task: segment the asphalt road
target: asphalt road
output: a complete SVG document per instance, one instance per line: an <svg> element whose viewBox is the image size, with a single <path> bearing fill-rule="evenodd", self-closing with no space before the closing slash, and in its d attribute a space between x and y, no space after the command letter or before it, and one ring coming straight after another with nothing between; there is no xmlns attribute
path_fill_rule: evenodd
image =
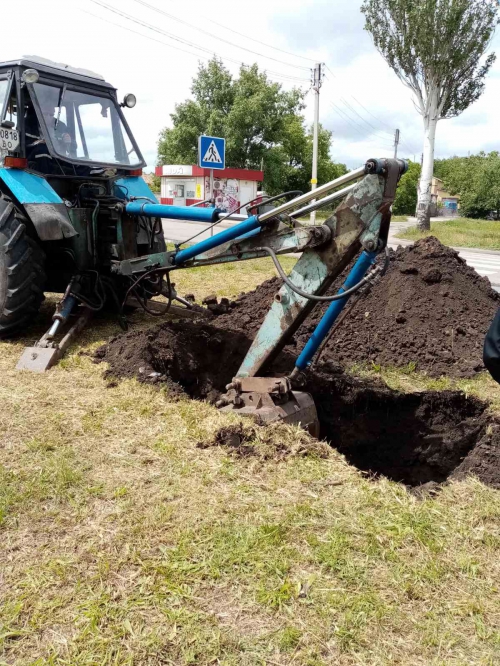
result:
<svg viewBox="0 0 500 666"><path fill-rule="evenodd" d="M460 256L464 258L468 265L472 266L480 275L488 277L494 289L500 292L500 251L493 251L477 249L463 248L456 248L459 252ZM203 224L172 220L164 220L163 225L165 233L165 237L170 241L178 242L183 241L198 233L202 234L195 240L198 241L210 237L210 231L207 231L207 225ZM389 242L390 246L395 248L399 245L408 245L412 242L394 238L394 234L400 230L402 224L394 223ZM213 232L215 234L235 224L228 221L214 227Z"/></svg>

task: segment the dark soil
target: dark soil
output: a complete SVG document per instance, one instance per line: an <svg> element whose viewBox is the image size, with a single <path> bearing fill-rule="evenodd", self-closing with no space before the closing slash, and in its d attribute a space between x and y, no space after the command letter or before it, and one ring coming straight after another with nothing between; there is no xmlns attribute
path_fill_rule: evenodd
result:
<svg viewBox="0 0 500 666"><path fill-rule="evenodd" d="M365 361L387 366L412 366L431 375L471 376L482 369L482 346L485 333L499 305L499 297L486 280L466 265L454 251L430 237L393 253L387 275L367 294L360 297L355 307L333 333L319 363L311 372L306 390L311 393L317 406L323 438L343 453L350 462L369 474L380 474L412 486L441 483L450 477L461 478L472 473L488 484L500 487L500 427L485 414L487 404L456 391L406 394L393 391L380 384L358 380L343 374L342 367ZM110 363L109 375L139 378L147 382L166 382L172 391L214 402L235 375L282 282L273 278L234 302L208 304L213 316L210 323L189 321L167 322L148 330L119 336L98 351L97 357ZM274 370L291 370L296 357L322 315L326 306L316 308L311 317L299 330L276 362ZM228 446L244 456L250 454L251 445L247 437L231 431L212 444ZM339 287L342 276L332 290Z"/></svg>
<svg viewBox="0 0 500 666"><path fill-rule="evenodd" d="M494 423L487 428L486 432L470 453L456 469L451 476L456 479L463 479L470 475L474 475L487 485L500 489L500 424Z"/></svg>
<svg viewBox="0 0 500 666"><path fill-rule="evenodd" d="M432 482L442 483L453 474L475 473L488 484L500 486L500 436L488 436L490 420L485 412L487 404L456 391L404 394L391 390L380 384L319 371L312 374L306 388L312 395L317 406L322 431L321 436L345 455L348 461L369 474L385 476L413 487ZM165 323L146 331L125 334L114 339L98 352L98 358L110 364L109 374L127 377L136 376L143 381L154 382L164 381L178 392L183 391L192 397L215 400L235 374L250 344L250 339L240 332L223 331L205 323L183 321ZM214 444L233 447L239 455L251 455L248 440L232 432ZM291 368L294 357L285 355Z"/></svg>
<svg viewBox="0 0 500 666"><path fill-rule="evenodd" d="M183 320L178 322L166 322L151 329L123 334L114 338L106 345L97 350L95 359L108 362L110 366L107 376L136 377L147 383L167 382L174 393L183 393L195 398L215 400L236 374L243 358L251 344L250 340L242 334L236 333L229 335L207 324Z"/></svg>
<svg viewBox="0 0 500 666"><path fill-rule="evenodd" d="M276 462L292 457L304 457L327 458L330 454L331 450L326 443L308 437L305 433L303 438L298 437L293 443L283 441L283 437L279 434L283 424L276 424L266 429L260 428L247 419L243 422L220 428L214 435L212 440L197 443L197 447L203 449L215 447L225 447L233 456L241 458L257 457L263 460L272 460Z"/></svg>
<svg viewBox="0 0 500 666"><path fill-rule="evenodd" d="M486 432L489 420L485 412L488 405L459 391L433 391L405 394L377 385L346 376L334 378L316 374L305 389L313 395L321 425L321 436L347 457L349 462L367 473L380 474L411 486L432 482L442 483L460 466ZM491 473L500 483L500 464Z"/></svg>
<svg viewBox="0 0 500 666"><path fill-rule="evenodd" d="M500 303L500 297L491 287L488 280L480 276L461 259L455 251L443 245L434 237L428 237L406 248L400 248L393 253L387 274L365 295L360 298L355 307L333 333L321 357L322 363L351 367L355 363L372 362L377 365L403 367L410 365L433 376L470 377L483 369L482 348L485 335ZM281 285L281 280L272 279L240 298L232 311L215 318L212 323L220 329L243 332L251 338L256 333ZM319 305L299 330L287 350L298 355L327 307ZM336 292L340 279L330 292Z"/></svg>

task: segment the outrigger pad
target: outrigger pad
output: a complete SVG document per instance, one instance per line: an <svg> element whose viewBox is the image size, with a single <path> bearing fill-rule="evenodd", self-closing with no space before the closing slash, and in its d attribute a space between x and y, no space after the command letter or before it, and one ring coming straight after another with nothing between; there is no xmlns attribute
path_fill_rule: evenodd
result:
<svg viewBox="0 0 500 666"><path fill-rule="evenodd" d="M27 347L24 351L16 366L16 370L28 370L32 372L42 373L50 369L53 365L57 363L60 357L60 352L59 348L53 347Z"/></svg>

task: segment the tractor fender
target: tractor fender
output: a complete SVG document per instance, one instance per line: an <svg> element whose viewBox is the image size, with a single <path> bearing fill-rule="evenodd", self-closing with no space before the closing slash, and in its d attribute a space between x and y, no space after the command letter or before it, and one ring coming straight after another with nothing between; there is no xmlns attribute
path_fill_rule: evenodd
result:
<svg viewBox="0 0 500 666"><path fill-rule="evenodd" d="M43 176L19 169L11 168L0 168L0 179L6 187L8 193L23 206L26 215L32 223L38 236L41 241L50 241L73 237L78 235L70 220L66 207L63 201Z"/></svg>

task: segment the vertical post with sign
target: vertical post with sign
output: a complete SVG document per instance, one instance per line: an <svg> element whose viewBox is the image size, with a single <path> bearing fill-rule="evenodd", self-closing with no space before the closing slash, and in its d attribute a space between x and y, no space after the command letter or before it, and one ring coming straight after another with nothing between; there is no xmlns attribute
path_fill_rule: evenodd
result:
<svg viewBox="0 0 500 666"><path fill-rule="evenodd" d="M223 170L225 167L225 140L224 138L201 135L198 142L198 165L202 168L206 168L210 169L210 200L214 195L214 170ZM213 227L211 231L213 235Z"/></svg>

